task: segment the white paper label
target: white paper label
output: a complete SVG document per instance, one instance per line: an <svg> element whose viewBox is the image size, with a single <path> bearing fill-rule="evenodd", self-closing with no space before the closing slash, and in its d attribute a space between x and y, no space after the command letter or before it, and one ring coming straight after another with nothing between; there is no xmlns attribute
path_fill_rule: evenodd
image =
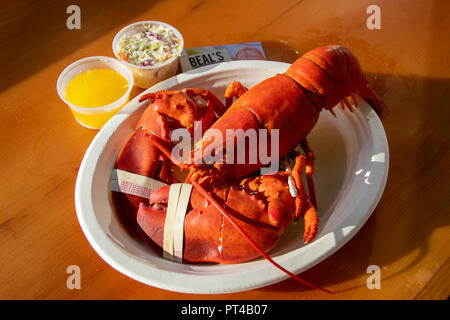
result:
<svg viewBox="0 0 450 320"><path fill-rule="evenodd" d="M151 178L122 170L114 169L112 173L111 184L111 190L113 191L125 193L134 195L149 199L152 192L160 187L167 186L167 184Z"/></svg>

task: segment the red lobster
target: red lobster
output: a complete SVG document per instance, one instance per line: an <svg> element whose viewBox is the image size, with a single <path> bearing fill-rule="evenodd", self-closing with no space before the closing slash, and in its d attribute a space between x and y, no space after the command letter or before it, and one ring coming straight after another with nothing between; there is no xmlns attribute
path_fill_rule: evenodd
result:
<svg viewBox="0 0 450 320"><path fill-rule="evenodd" d="M208 90L192 89L154 93L142 96L140 101L151 100L150 104L139 121L135 133L130 137L120 153L117 162L117 168L159 179L168 183L173 181L172 162L182 169L189 169L188 182L192 182L194 186L184 224L184 238L183 259L192 262L208 262L235 263L247 261L255 258L261 254L271 260L265 253L274 247L290 222L303 216L305 223L304 242L309 242L314 238L318 227L317 207L312 176L314 169L314 156L305 139L317 122L321 110L325 109L334 114L332 109L338 104L351 110L351 100L356 107L355 94L365 99L379 114L383 110L381 100L369 85L355 56L347 49L341 46L328 46L315 49L305 54L292 64L284 74L279 74L265 80L248 90L236 81L230 84L225 92L226 106ZM304 155L294 153L295 165L288 170L269 175L258 176L254 173L263 165L259 162L250 164L229 163L225 156L223 163L210 165L176 161L170 154L174 145L170 140L170 130L182 127L192 130L196 120L201 121L204 129L210 127L196 145L197 150L204 150L212 140L210 136L211 128L223 132L224 138L226 129L267 129L270 134L274 128L279 130L279 157L291 156L298 145L303 149ZM148 240L162 248L164 224L167 207L169 187L163 187L153 192L149 201L132 196L115 194L120 217L124 215L120 210L125 196L137 210L123 210L127 216L121 220L136 221ZM257 152L258 145L249 145L245 139L236 139L232 145L233 151L243 148L249 152ZM306 175L309 195L300 178L304 171Z"/></svg>

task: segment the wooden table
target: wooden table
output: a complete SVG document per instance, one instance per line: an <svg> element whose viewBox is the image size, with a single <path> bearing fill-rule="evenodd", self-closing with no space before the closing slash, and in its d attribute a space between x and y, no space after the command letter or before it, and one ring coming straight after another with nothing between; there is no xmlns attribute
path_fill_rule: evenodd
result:
<svg viewBox="0 0 450 320"><path fill-rule="evenodd" d="M324 1L219 0L159 1L112 2L76 1L81 9L81 30L67 30L66 23L68 2L32 1L17 0L1 6L1 33L0 128L1 132L0 173L0 298L7 299L333 299L446 299L450 293L449 136L450 38L449 1L330 0ZM341 44L350 48L358 58L369 80L388 106L390 114L382 120L387 133L391 156L389 177L384 194L374 213L358 234L336 253L301 276L336 293L332 296L300 286L292 279L256 290L233 294L213 295L190 295L171 292L144 285L123 275L105 263L90 246L77 221L74 205L74 186L79 166L85 151L97 132L79 126L56 93L56 80L63 68L72 62L86 56L103 55L112 56L111 42L116 32L127 24L146 19L164 21L177 27L183 34L186 47L261 41L270 60L290 62L309 49L326 44ZM367 6L377 4L381 10L381 30L366 28ZM373 264L381 267L381 289L369 290L366 285L368 266ZM68 265L78 265L81 270L81 289L69 290L66 285ZM135 88L133 96L141 91Z"/></svg>

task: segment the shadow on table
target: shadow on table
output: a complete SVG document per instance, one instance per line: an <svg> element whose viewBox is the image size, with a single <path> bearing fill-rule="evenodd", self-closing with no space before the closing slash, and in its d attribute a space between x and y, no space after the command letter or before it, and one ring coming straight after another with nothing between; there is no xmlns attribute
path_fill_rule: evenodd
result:
<svg viewBox="0 0 450 320"><path fill-rule="evenodd" d="M11 2L2 8L2 22L0 28L0 41L3 49L0 53L0 61L2 61L2 79L0 83L0 91L4 90L26 78L74 51L101 37L112 30L119 30L127 24L132 18L141 14L156 4L157 1L140 0L126 1L97 1L81 0L76 2L81 12L81 30L69 30L66 25L66 21L71 14L66 13L67 7L75 3L69 1L31 1L18 0ZM99 52L95 55L113 55L110 46L108 52Z"/></svg>

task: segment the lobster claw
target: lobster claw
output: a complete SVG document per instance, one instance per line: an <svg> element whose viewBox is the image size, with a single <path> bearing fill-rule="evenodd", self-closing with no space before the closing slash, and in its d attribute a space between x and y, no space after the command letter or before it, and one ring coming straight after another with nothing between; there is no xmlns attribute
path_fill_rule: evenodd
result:
<svg viewBox="0 0 450 320"><path fill-rule="evenodd" d="M257 257L259 253L236 232L235 228L215 207L212 200L217 201L224 207L235 222L243 228L248 236L265 252L273 248L292 219L295 206L294 199L290 195L286 176L280 175L263 176L246 179L239 187L209 188L209 198L204 198L195 187L191 194L184 224L184 240L183 259L193 262L208 261L212 262L231 263L243 262ZM166 186L156 190L152 193L148 204L141 203L137 214L137 223L147 236L159 247L163 247L164 226L170 187Z"/></svg>
<svg viewBox="0 0 450 320"><path fill-rule="evenodd" d="M179 125L188 129L192 129L195 121L201 121L204 128L208 128L217 118L214 113L215 112L220 115L224 113L226 108L220 100L210 91L205 89L190 88L181 90L169 90L146 94L139 99L140 102L150 100L150 106L153 108L146 108L155 110L158 114L163 114L172 119ZM143 115L138 124L138 127L151 125L154 120L151 116L146 117Z"/></svg>
<svg viewBox="0 0 450 320"><path fill-rule="evenodd" d="M221 230L223 226L223 218L211 204L195 190L193 190L190 199L187 213L185 218L184 225L183 259L192 262L222 262L222 245ZM160 249L163 248L164 236L164 229L170 186L166 186L158 189L152 193L148 204L144 203L140 204L136 219L138 224L143 232L146 236L145 241L151 240L152 245L157 245ZM215 193L219 199L224 200L224 192Z"/></svg>
<svg viewBox="0 0 450 320"><path fill-rule="evenodd" d="M169 184L173 182L174 166L168 158L174 145L170 138L173 130L180 128L188 129L193 134L195 121L199 122L203 128L207 129L217 118L216 113L224 112L225 106L217 97L208 90L198 89L185 89L180 91L170 90L146 94L140 98L140 102L150 101L139 120L134 131L123 146L116 161L116 168L162 181ZM132 234L136 235L138 228L136 222L136 214L141 202L148 200L134 195L118 193L113 193L113 200L117 208L119 218Z"/></svg>

